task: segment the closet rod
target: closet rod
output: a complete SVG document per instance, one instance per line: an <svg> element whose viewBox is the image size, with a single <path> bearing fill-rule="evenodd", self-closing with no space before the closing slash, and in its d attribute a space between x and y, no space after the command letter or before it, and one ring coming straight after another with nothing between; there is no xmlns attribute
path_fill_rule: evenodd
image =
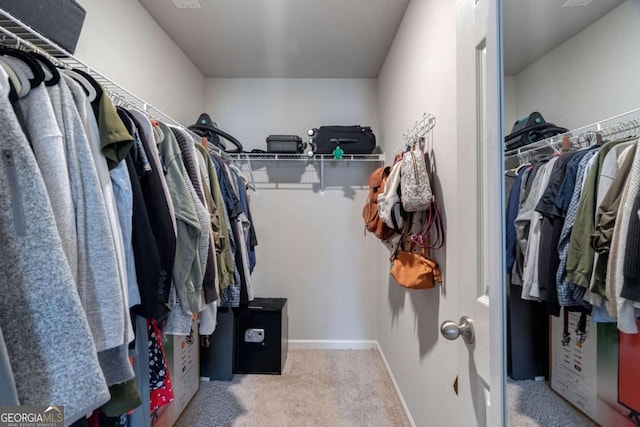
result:
<svg viewBox="0 0 640 427"><path fill-rule="evenodd" d="M70 69L75 68L80 69L90 74L96 81L100 83L115 103L120 102L143 113L150 118L177 127L186 131L194 138L199 141L200 137L169 116L95 70L69 53L57 44L39 33L0 7L0 31L2 35L1 44L18 48L27 48L44 55L57 65Z"/></svg>
<svg viewBox="0 0 640 427"><path fill-rule="evenodd" d="M505 161L520 157L524 154L547 148L559 148L562 142L563 137L569 136L571 146L575 147L580 145L581 139L590 133L598 133L603 136L608 136L638 128L640 128L640 107L615 116L610 117L601 121L577 128L565 133L556 135L534 143L505 153Z"/></svg>

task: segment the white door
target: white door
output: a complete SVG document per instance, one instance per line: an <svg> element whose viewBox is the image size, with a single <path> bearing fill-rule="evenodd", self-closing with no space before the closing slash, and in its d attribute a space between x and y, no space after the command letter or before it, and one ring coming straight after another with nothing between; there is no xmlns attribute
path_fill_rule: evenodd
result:
<svg viewBox="0 0 640 427"><path fill-rule="evenodd" d="M502 259L502 186L501 99L501 66L499 0L457 0L457 63L458 169L458 232L460 237L456 281L459 297L459 312L457 318L451 320L458 324L463 316L470 318L474 334L473 342L465 342L463 335L453 344L458 350L458 391L461 409L475 426L505 426L504 395L504 340L505 334L504 309L506 304L503 290ZM453 338L459 331L455 325L451 324L443 334Z"/></svg>

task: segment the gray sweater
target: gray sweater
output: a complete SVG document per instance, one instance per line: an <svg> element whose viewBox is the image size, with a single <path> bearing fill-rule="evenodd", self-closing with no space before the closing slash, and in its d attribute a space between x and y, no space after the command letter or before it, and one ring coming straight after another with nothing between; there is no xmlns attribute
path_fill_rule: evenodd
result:
<svg viewBox="0 0 640 427"><path fill-rule="evenodd" d="M125 325L125 309L123 305L124 298L120 281L115 245L108 218L106 205L86 133L70 90L64 78L61 78L58 84L47 88L49 92L58 123L64 137L72 192L76 210L76 221L78 241L78 290L98 351L120 346L124 343Z"/></svg>
<svg viewBox="0 0 640 427"><path fill-rule="evenodd" d="M78 254L75 212L67 166L67 161L63 139L50 99L43 83L38 86L31 88L27 96L18 101L23 111L30 140L38 165L43 177L52 206L55 219L67 260L75 279L77 279ZM5 59L21 69L30 78L34 77L32 71L25 63L12 57L6 57Z"/></svg>
<svg viewBox="0 0 640 427"><path fill-rule="evenodd" d="M110 396L96 356L96 349L60 239L45 184L32 151L22 131L9 102L6 75L2 75L0 87L0 151L2 158L0 165L0 234L2 241L0 253L0 322L20 401L24 405L65 405L66 422L71 423L108 400Z"/></svg>

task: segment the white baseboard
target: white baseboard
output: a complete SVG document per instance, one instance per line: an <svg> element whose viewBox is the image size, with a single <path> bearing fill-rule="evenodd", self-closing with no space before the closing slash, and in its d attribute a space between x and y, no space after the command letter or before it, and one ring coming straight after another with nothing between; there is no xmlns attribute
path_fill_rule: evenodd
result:
<svg viewBox="0 0 640 427"><path fill-rule="evenodd" d="M288 340L289 349L330 349L334 350L349 349L365 350L377 348L377 340Z"/></svg>
<svg viewBox="0 0 640 427"><path fill-rule="evenodd" d="M396 392L409 422L412 427L416 427L415 422L412 417L407 404L400 389L392 372L389 364L382 350L378 341L375 341L377 349L385 366L393 385Z"/></svg>

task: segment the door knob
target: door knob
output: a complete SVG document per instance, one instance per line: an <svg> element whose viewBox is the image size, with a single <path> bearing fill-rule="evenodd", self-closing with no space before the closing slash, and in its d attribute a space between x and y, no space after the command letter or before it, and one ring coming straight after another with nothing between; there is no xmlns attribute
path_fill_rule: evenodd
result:
<svg viewBox="0 0 640 427"><path fill-rule="evenodd" d="M459 325L452 321L444 321L441 325L440 330L443 337L449 340L454 340L461 336L467 344L473 344L475 339L475 335L473 327L473 322L470 318L466 316L462 316L460 320Z"/></svg>

